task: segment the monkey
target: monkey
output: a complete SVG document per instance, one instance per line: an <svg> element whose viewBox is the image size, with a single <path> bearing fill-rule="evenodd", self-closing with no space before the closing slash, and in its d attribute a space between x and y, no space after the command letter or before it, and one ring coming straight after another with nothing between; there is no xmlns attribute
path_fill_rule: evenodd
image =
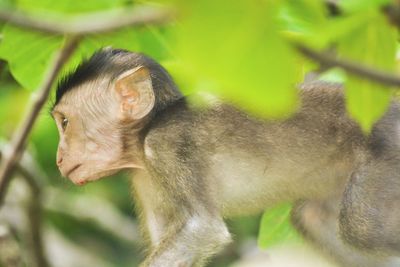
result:
<svg viewBox="0 0 400 267"><path fill-rule="evenodd" d="M400 266L396 259L400 253L400 105L393 101L384 115L374 126L370 134L366 135L346 111L346 103L342 84L315 81L297 86L300 102L298 110L291 116L282 120L257 117L242 110L234 102L222 99L211 101L206 107L200 108L183 95L167 71L156 61L142 54L119 49L105 48L96 52L59 81L51 113L57 126L60 137L56 162L62 175L69 178L75 185L83 185L123 170L131 171L134 197L143 229L149 241L149 252L141 266L161 267L170 266L204 266L233 239L224 220L230 217L259 213L282 202L293 202L294 206L291 218L295 227L306 239L329 255L343 266Z"/></svg>

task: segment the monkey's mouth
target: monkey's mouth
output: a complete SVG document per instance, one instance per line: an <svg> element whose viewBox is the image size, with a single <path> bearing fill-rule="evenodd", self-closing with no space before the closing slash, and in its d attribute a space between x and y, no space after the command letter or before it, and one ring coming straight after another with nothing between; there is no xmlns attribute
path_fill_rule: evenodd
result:
<svg viewBox="0 0 400 267"><path fill-rule="evenodd" d="M72 173L79 168L82 164L77 164L77 165L70 169L66 174L67 177L69 177L71 173Z"/></svg>
<svg viewBox="0 0 400 267"><path fill-rule="evenodd" d="M73 183L77 185L82 186L90 182L92 182L98 180L102 178L107 177L119 171L117 170L107 170L101 172L83 175L80 177L70 178ZM81 163L79 166L75 166L74 168L70 170L70 174L71 173L80 167Z"/></svg>

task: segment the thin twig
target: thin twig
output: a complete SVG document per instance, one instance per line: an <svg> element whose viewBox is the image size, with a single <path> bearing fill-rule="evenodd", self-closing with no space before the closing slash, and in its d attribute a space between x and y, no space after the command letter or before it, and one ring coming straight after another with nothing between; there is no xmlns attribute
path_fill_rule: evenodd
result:
<svg viewBox="0 0 400 267"><path fill-rule="evenodd" d="M314 50L300 44L296 44L295 46L300 53L309 58L328 68L339 67L351 74L377 82L381 84L389 86L400 87L400 77L380 70L375 69L352 62L345 60L338 59L331 55L326 53L314 51Z"/></svg>
<svg viewBox="0 0 400 267"><path fill-rule="evenodd" d="M0 265L6 267L22 267L23 263L21 255L21 251L17 241L10 228L8 225L0 224Z"/></svg>
<svg viewBox="0 0 400 267"><path fill-rule="evenodd" d="M26 140L41 109L46 101L53 83L62 67L74 51L79 43L80 38L75 36L70 38L62 49L58 54L50 71L45 78L35 98L33 99L31 107L21 125L13 136L12 144L9 149L11 151L4 151L3 159L0 163L0 206L3 203L7 187L11 178L15 165L19 160L24 149Z"/></svg>
<svg viewBox="0 0 400 267"><path fill-rule="evenodd" d="M40 184L40 178L37 173L26 165L22 162L17 162L15 166L16 171L18 172L25 181L29 188L30 192L30 200L28 204L27 210L29 223L30 233L30 250L32 255L32 259L35 267L48 267L50 266L45 256L43 244L42 225L43 214L42 201L42 192ZM2 158L2 154L0 150L0 159Z"/></svg>
<svg viewBox="0 0 400 267"><path fill-rule="evenodd" d="M56 34L62 34L79 35L109 31L126 26L134 26L154 24L161 24L171 20L174 14L171 9L145 6L128 9L98 12L86 15L81 15L75 16L70 20L61 20L53 15L53 16L42 17L26 14L19 11L0 10L0 20L9 22L14 25L23 27L29 29Z"/></svg>
<svg viewBox="0 0 400 267"><path fill-rule="evenodd" d="M30 247L32 252L32 256L36 267L48 267L50 266L45 256L43 244L42 225L43 214L42 201L42 192L40 187L37 182L37 179L30 172L20 165L18 165L17 170L25 180L30 188L31 194L30 202L28 204L27 211L29 223L30 231Z"/></svg>

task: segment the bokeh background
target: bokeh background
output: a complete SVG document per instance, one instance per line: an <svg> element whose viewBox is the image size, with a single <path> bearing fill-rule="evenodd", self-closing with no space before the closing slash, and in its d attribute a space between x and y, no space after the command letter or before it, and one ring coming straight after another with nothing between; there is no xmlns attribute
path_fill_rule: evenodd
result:
<svg viewBox="0 0 400 267"><path fill-rule="evenodd" d="M64 22L95 12L118 12L144 6L159 9L173 9L173 18L153 25L129 26L109 32L85 35L73 56L64 67L60 76L74 69L78 63L98 49L109 46L145 53L158 61L169 70L184 93L189 94L203 92L225 98L252 115L268 118L286 118L296 111L298 102L295 85L307 79L319 79L345 83L349 114L367 134L377 119L383 114L394 91L384 83L373 82L367 77L352 76L336 66L311 60L299 51L298 46L305 46L330 57L353 62L393 74L399 68L395 53L398 49L396 22L387 12L387 8L398 9L399 1L369 0L330 1L300 0L174 1L86 0L0 0L0 9L6 12L19 12L32 15L36 18ZM53 97L53 91L46 106L41 112L30 136L27 148L20 166L23 171L16 172L8 189L5 203L0 209L0 266L27 266L48 267L39 265L36 257L38 241L32 233L32 216L41 211L40 225L44 254L50 267L98 267L137 266L143 258L144 247L138 228L131 192L130 175L124 173L78 188L60 175L54 163L58 139L56 128L49 114ZM8 144L19 123L28 110L29 104L57 52L68 36L60 34L48 34L2 22L0 44L0 151L7 151ZM289 220L291 203L285 203L278 207L272 207L264 214L227 220L229 227L236 241L208 265L213 267L232 266L333 266L328 259L312 251L291 227ZM27 184L26 173L39 185L40 193ZM32 203L39 203L40 207L32 207Z"/></svg>

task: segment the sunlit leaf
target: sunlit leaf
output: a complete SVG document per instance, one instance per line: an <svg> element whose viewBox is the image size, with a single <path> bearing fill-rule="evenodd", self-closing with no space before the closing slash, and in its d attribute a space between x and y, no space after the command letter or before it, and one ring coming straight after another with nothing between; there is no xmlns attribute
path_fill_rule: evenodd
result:
<svg viewBox="0 0 400 267"><path fill-rule="evenodd" d="M240 105L248 111L266 116L285 116L296 108L297 96L295 87L296 77L296 57L288 43L283 40L279 33L279 26L276 19L276 8L269 2L265 3L257 1L234 1L227 5L223 2L207 0L208 1L190 1L182 2L186 16L178 33L178 44L176 48L185 70L192 81L197 81L192 89L208 91L228 99Z"/></svg>
<svg viewBox="0 0 400 267"><path fill-rule="evenodd" d="M11 72L17 81L25 88L31 90L36 89L42 80L45 73L56 51L62 47L63 39L61 36L47 35L20 29L6 24L3 30L3 39L0 45L0 57L8 61L10 65ZM153 51L156 56L159 55L157 59L162 59L167 52L162 43L154 35L156 30L145 29L137 30L130 28L126 28L110 33L89 35L83 39L73 56L65 67L62 73L68 72L80 63L82 59L90 57L95 51L103 47L110 46L140 52ZM147 45L150 41L152 44L150 51Z"/></svg>
<svg viewBox="0 0 400 267"><path fill-rule="evenodd" d="M87 0L83 1L69 0L56 1L52 0L16 0L17 6L19 8L31 12L40 12L45 14L46 12L57 13L76 14L89 12L108 9L113 8L120 7L124 5L130 1L122 0Z"/></svg>
<svg viewBox="0 0 400 267"><path fill-rule="evenodd" d="M48 68L56 51L63 45L63 37L59 36L42 34L34 31L25 30L8 25L3 27L3 37L0 46L0 57L8 61L10 66L11 72L17 81L25 88L32 90L36 88L42 80L45 72ZM109 46L134 50L140 50L140 45L138 41L138 37L141 33L135 33L135 29L127 28L110 33L85 36L78 49L70 61L64 69L70 69L78 64L82 59L90 56L93 52L102 47ZM47 11L52 14L55 12L70 13L81 13L105 9L117 8L127 4L128 2L124 0L105 0L71 1L67 0L63 1L35 0L17 0L17 6L21 9L31 12L42 12ZM60 19L66 19L61 17Z"/></svg>
<svg viewBox="0 0 400 267"><path fill-rule="evenodd" d="M314 30L315 27L324 25L327 21L326 15L327 11L325 8L323 1L307 0L287 0L280 6L279 16L283 21L285 26L285 30L299 33L307 35L311 34Z"/></svg>
<svg viewBox="0 0 400 267"><path fill-rule="evenodd" d="M341 9L345 12L349 13L354 12L362 12L369 9L373 8L376 9L385 4L392 2L392 0L346 0L344 1L338 1Z"/></svg>
<svg viewBox="0 0 400 267"><path fill-rule="evenodd" d="M342 85L345 81L345 73L342 69L338 68L332 68L325 72L320 75L319 79L325 81L336 83L342 83Z"/></svg>
<svg viewBox="0 0 400 267"><path fill-rule="evenodd" d="M139 45L138 41L137 36L134 29L129 28L125 28L120 30L109 33L101 34L89 35L83 39L79 46L77 50L63 70L62 73L69 72L73 69L84 59L88 58L96 51L104 47L110 46L116 48L131 50L139 50Z"/></svg>
<svg viewBox="0 0 400 267"><path fill-rule="evenodd" d="M9 63L11 72L15 78L23 87L31 90L35 89L42 80L43 76L49 65L57 48L59 48L63 42L63 38L59 36L41 34L24 30L8 25L3 28L3 39L0 45L0 57L8 61Z"/></svg>
<svg viewBox="0 0 400 267"><path fill-rule="evenodd" d="M175 52L170 44L171 32L175 29L172 26L168 27L164 27L146 26L146 27L135 29L136 39L138 43L138 47L137 51L146 54L159 61L169 59L174 56Z"/></svg>
<svg viewBox="0 0 400 267"><path fill-rule="evenodd" d="M15 5L15 1L13 0L0 0L0 8L13 8Z"/></svg>
<svg viewBox="0 0 400 267"><path fill-rule="evenodd" d="M313 33L305 36L304 41L306 44L318 49L322 49L327 47L329 45L335 44L343 38L346 38L347 36L352 34L352 32L364 26L368 19L365 14L355 14L350 16L346 16L334 18L327 21L326 23L322 24L315 25Z"/></svg>
<svg viewBox="0 0 400 267"><path fill-rule="evenodd" d="M379 13L374 12L367 14L369 18L366 23L341 40L340 45L340 49L341 55L345 58L376 69L391 72L395 69L396 38L396 32L392 29L383 16ZM386 109L390 100L391 93L390 89L383 85L374 83L366 79L363 79L349 75L346 85L346 98L350 115L359 122L364 132L369 132L374 123L382 116Z"/></svg>
<svg viewBox="0 0 400 267"><path fill-rule="evenodd" d="M262 248L266 248L276 244L279 242L291 240L292 241L300 239L297 233L290 223L290 219L291 205L285 204L272 209L265 212L262 217L260 227L258 238L258 245Z"/></svg>

